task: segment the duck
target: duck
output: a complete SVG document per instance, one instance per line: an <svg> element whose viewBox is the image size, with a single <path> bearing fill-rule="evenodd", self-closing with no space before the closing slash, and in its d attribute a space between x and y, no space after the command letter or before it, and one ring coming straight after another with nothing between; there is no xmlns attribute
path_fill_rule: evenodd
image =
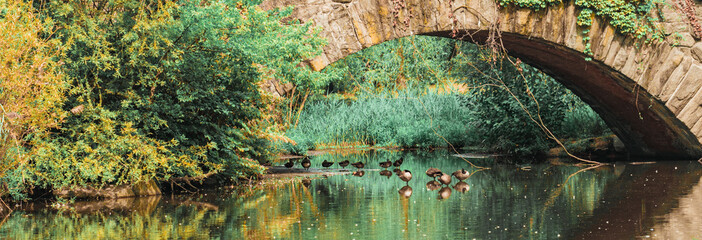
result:
<svg viewBox="0 0 702 240"><path fill-rule="evenodd" d="M463 169L459 170L458 170L453 173L452 176L456 177L459 181L462 181L470 177L470 173Z"/></svg>
<svg viewBox="0 0 702 240"><path fill-rule="evenodd" d="M393 162L390 161L390 160L386 160L388 161L382 162L379 163L380 167L384 168L388 168L388 167L392 166Z"/></svg>
<svg viewBox="0 0 702 240"><path fill-rule="evenodd" d="M452 179L453 178L449 175L444 173L440 173L442 174L438 177L438 181L443 184L445 185L449 185L451 183Z"/></svg>
<svg viewBox="0 0 702 240"><path fill-rule="evenodd" d="M328 168L334 164L334 162L330 162L330 161L325 160L322 162L322 166L326 168Z"/></svg>
<svg viewBox="0 0 702 240"><path fill-rule="evenodd" d="M345 161L342 161L338 163L340 167L341 166L343 168L344 168L349 165L349 161L347 160L343 160Z"/></svg>
<svg viewBox="0 0 702 240"><path fill-rule="evenodd" d="M457 191L463 193L469 191L470 187L467 183L461 181L452 187Z"/></svg>
<svg viewBox="0 0 702 240"><path fill-rule="evenodd" d="M427 176L434 178L436 181L436 177L438 177L442 175L443 174L439 169L435 168L431 167L433 168L430 168L425 172Z"/></svg>
<svg viewBox="0 0 702 240"><path fill-rule="evenodd" d="M434 180L427 182L426 185L427 190L432 191L437 190L441 188L441 184L438 182Z"/></svg>
<svg viewBox="0 0 702 240"><path fill-rule="evenodd" d="M306 169L308 172L309 170L309 166L310 168L311 164L309 157L305 157L302 161L301 163L302 167Z"/></svg>
<svg viewBox="0 0 702 240"><path fill-rule="evenodd" d="M294 165L294 163L292 159L289 159L289 161L283 165L287 168L292 168Z"/></svg>
<svg viewBox="0 0 702 240"><path fill-rule="evenodd" d="M359 168L363 168L365 165L364 163L359 161L359 162L354 163L350 164L355 167L361 169Z"/></svg>
<svg viewBox="0 0 702 240"><path fill-rule="evenodd" d="M401 157L400 159L396 160L393 164L394 167L399 167L401 166L403 162L403 158Z"/></svg>
<svg viewBox="0 0 702 240"><path fill-rule="evenodd" d="M388 170L383 170L378 173L382 176L387 176L385 177L390 178L392 176L392 172Z"/></svg>
<svg viewBox="0 0 702 240"><path fill-rule="evenodd" d="M412 179L412 175L410 171L408 170L404 170L399 173L398 176L401 180L406 182L408 185L408 182Z"/></svg>
<svg viewBox="0 0 702 240"><path fill-rule="evenodd" d="M410 186L406 185L407 186L403 186L398 192L399 193L401 197L408 198L412 195L412 188Z"/></svg>
<svg viewBox="0 0 702 240"><path fill-rule="evenodd" d="M452 192L452 190L448 187L444 187L439 190L438 200L439 199L446 199L450 197Z"/></svg>
<svg viewBox="0 0 702 240"><path fill-rule="evenodd" d="M351 175L358 177L361 177L365 175L365 172L363 170L360 170L355 172Z"/></svg>

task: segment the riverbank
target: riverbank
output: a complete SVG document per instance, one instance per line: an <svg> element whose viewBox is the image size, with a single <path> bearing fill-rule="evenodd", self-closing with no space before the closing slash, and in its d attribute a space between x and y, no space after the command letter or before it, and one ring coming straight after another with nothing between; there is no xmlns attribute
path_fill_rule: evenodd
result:
<svg viewBox="0 0 702 240"><path fill-rule="evenodd" d="M241 186L249 186L259 184L276 184L268 180L279 180L295 178L325 178L331 176L353 174L356 169L331 169L321 168L319 158L308 171L298 166L288 168L282 167L282 163L290 159L299 159L305 156L285 154L278 156L271 166L266 166L265 174L249 179L241 179L237 182L223 181L221 177L214 175L199 179L182 179L172 182L161 182L151 181L134 185L107 185L99 189L91 188L84 188L62 189L51 191L43 190L43 193L34 195L35 200L29 202L47 202L51 203L80 200L97 200L101 199L110 202L118 201L113 206L121 206L123 201L117 199L141 197L161 196L176 193L188 193L197 192L206 189L218 189L222 188L231 189ZM594 160L601 160L605 158L613 158L621 155L620 148L617 144L616 137L612 135L564 142L572 154ZM383 147L369 147L365 146L356 148L331 148L308 151L308 156L319 157L324 155L335 156L361 155L368 152L377 151L385 152L394 157L387 158L398 158L403 154L409 151L418 151L418 148ZM474 147L468 152L456 153L447 148L433 148L423 152L444 151L453 156L481 161L497 158L510 158L506 155L491 153L476 153ZM568 157L563 148L553 148L541 155L550 159ZM9 202L10 206L23 205L28 202ZM363 170L368 171L380 170L367 165Z"/></svg>

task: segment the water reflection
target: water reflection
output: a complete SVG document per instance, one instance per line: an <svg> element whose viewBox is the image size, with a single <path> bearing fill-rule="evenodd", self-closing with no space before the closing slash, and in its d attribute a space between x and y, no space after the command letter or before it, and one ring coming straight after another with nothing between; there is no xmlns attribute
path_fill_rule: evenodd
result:
<svg viewBox="0 0 702 240"><path fill-rule="evenodd" d="M379 175L387 177L388 179L392 176L392 172L388 170L383 170L379 172Z"/></svg>
<svg viewBox="0 0 702 240"><path fill-rule="evenodd" d="M222 189L206 194L113 200L104 202L78 203L70 205L74 208L60 211L40 207L15 211L0 228L0 239L271 239L275 238L294 239L443 239L447 238L508 239L551 239L555 238L628 239L644 236L663 239L681 239L700 238L702 222L702 186L700 180L702 169L699 164L669 163L636 166L619 164L585 170L579 167L532 164L529 172L516 166L491 164L491 159L479 163L492 166L489 170L479 171L469 168L467 163L446 153L371 152L357 155L323 155L310 159L313 167L325 162L364 162L370 167L390 159L403 159L402 168L416 174L408 183L397 177L387 177L388 172L371 173L376 169L365 169L370 173L360 178L350 174L285 180L256 187L231 190ZM422 173L430 167L453 171L464 168L471 173L464 181L455 180L453 186L443 185Z"/></svg>
<svg viewBox="0 0 702 240"><path fill-rule="evenodd" d="M408 185L404 186L398 191L401 197L407 198L411 197L413 189Z"/></svg>
<svg viewBox="0 0 702 240"><path fill-rule="evenodd" d="M454 184L454 189L459 192L464 193L468 191L469 191L470 187L467 183L460 181L462 182L458 182L455 186Z"/></svg>
<svg viewBox="0 0 702 240"><path fill-rule="evenodd" d="M433 191L437 190L441 188L441 184L438 181L432 180L428 182L427 181L426 186L427 190L432 191Z"/></svg>
<svg viewBox="0 0 702 240"><path fill-rule="evenodd" d="M438 193L438 199L446 199L450 197L452 192L452 190L448 186L440 189Z"/></svg>

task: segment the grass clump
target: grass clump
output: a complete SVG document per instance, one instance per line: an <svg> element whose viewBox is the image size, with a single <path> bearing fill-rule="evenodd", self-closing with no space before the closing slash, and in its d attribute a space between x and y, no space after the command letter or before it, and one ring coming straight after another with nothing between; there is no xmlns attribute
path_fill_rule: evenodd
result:
<svg viewBox="0 0 702 240"><path fill-rule="evenodd" d="M440 94L430 91L422 92L415 90L403 90L395 93L387 92L376 95L362 95L356 101L331 97L312 102L307 105L302 113L298 124L287 131L286 135L298 144L286 144L282 147L292 153L302 154L308 149L317 149L321 146L335 145L340 146L356 147L364 145L414 147L422 148L437 147L446 147L449 143L455 146L463 146L472 142L469 110L462 103L461 97L456 94ZM444 141L439 135L447 140Z"/></svg>

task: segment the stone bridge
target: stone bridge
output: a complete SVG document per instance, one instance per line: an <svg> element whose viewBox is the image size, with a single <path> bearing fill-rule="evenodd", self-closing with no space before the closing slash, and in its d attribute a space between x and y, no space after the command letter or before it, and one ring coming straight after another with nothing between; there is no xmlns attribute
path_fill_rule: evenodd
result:
<svg viewBox="0 0 702 240"><path fill-rule="evenodd" d="M322 30L321 35L329 40L322 55L308 62L316 71L350 54L386 41L412 35L427 35L452 37L452 31L459 31L462 40L481 43L488 39L490 29L500 29L502 42L509 54L549 74L577 94L598 113L622 141L632 156L672 159L696 159L702 156L702 85L702 44L693 30L696 23L695 13L702 13L702 5L683 0L671 0L658 6L666 21L658 23L667 35L666 42L650 44L619 34L604 20L595 17L589 35L593 54L592 61L586 61L582 29L576 26L576 17L580 11L570 1L538 12L532 10L500 7L492 0L266 0L261 6L266 9L285 6L295 6L292 17L305 22L311 21ZM680 9L686 1L694 12L686 15Z"/></svg>

